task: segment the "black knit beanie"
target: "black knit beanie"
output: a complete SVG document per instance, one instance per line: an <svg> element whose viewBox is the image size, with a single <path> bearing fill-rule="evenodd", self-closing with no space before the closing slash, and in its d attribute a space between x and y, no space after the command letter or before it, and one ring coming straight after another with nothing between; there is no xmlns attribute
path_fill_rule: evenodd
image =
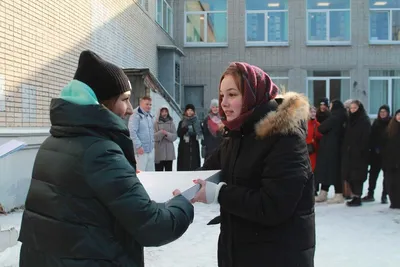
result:
<svg viewBox="0 0 400 267"><path fill-rule="evenodd" d="M185 108L185 113L188 109L192 109L195 113L195 108L193 104L187 104Z"/></svg>
<svg viewBox="0 0 400 267"><path fill-rule="evenodd" d="M94 52L85 49L80 55L78 66L74 78L88 85L93 90L99 101L107 100L115 96L117 96L133 89L128 78L122 69L111 63L104 60Z"/></svg>

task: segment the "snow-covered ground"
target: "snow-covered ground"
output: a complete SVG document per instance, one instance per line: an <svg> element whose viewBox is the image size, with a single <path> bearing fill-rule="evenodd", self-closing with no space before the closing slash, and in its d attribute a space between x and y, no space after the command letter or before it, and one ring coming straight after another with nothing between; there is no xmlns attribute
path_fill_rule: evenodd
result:
<svg viewBox="0 0 400 267"><path fill-rule="evenodd" d="M400 266L399 242L400 238L400 210L391 210L385 205L376 202L366 204L357 208L350 208L343 205L335 205L319 204L316 208L317 246L315 260L315 267L352 267L356 266L369 267L396 267ZM195 220L184 236L175 242L159 248L145 248L146 267L211 267L216 266L217 239L219 231L219 226L206 226L207 222L218 214L218 205L206 205L198 203L195 207ZM8 249L0 254L0 267L10 267L18 266L20 243L18 245ZM19 230L22 213L17 212L4 216L0 216L0 223L3 229L15 227ZM380 178L377 184L382 184ZM382 189L378 188L377 193ZM379 192L376 197L380 197Z"/></svg>

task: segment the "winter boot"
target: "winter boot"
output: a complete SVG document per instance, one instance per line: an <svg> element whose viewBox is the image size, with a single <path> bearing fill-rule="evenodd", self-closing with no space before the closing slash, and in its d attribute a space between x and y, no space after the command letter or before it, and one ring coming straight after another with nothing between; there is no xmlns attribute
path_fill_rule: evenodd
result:
<svg viewBox="0 0 400 267"><path fill-rule="evenodd" d="M339 204L344 203L344 199L343 194L339 193L341 194L334 194L336 195L332 198L327 200L327 203L330 204Z"/></svg>
<svg viewBox="0 0 400 267"><path fill-rule="evenodd" d="M382 194L381 201L382 204L388 204L388 200L387 195Z"/></svg>
<svg viewBox="0 0 400 267"><path fill-rule="evenodd" d="M361 198L356 196L354 196L352 200L347 202L347 204L346 202L347 206L352 207L357 207L362 205Z"/></svg>
<svg viewBox="0 0 400 267"><path fill-rule="evenodd" d="M327 196L328 192L323 190L321 190L319 195L316 197L315 198L315 202L323 202L327 201Z"/></svg>
<svg viewBox="0 0 400 267"><path fill-rule="evenodd" d="M375 201L374 197L374 193L372 192L368 192L368 195L362 198L362 202L373 202Z"/></svg>

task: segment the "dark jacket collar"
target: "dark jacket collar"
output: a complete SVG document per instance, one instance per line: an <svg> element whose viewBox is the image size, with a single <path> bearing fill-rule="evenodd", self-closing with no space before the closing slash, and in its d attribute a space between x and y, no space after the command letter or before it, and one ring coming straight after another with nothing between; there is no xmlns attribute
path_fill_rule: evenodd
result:
<svg viewBox="0 0 400 267"><path fill-rule="evenodd" d="M62 99L52 99L50 107L50 119L52 125L50 131L51 135L57 137L67 137L92 136L112 140L121 148L125 155L132 165L135 165L135 161L132 141L129 136L129 131L123 119L122 119L102 105L80 105L72 103Z"/></svg>

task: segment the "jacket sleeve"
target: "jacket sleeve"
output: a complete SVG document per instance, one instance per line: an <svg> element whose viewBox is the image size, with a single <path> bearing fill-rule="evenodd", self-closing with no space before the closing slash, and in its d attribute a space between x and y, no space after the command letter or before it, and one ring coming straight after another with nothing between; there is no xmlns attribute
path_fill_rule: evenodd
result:
<svg viewBox="0 0 400 267"><path fill-rule="evenodd" d="M323 136L319 130L320 123L318 122L316 122L315 136L317 141L318 141L319 139L320 141Z"/></svg>
<svg viewBox="0 0 400 267"><path fill-rule="evenodd" d="M278 137L274 146L263 161L262 184L260 189L251 189L244 187L232 185L223 186L220 191L218 200L222 209L236 216L267 226L275 226L283 223L292 217L301 198L306 184L310 176L310 169L307 163L307 150L304 137L293 135Z"/></svg>
<svg viewBox="0 0 400 267"><path fill-rule="evenodd" d="M221 170L221 147L223 146L223 142L219 147L215 149L211 155L206 158L205 159L202 167L199 168L195 171L217 170Z"/></svg>
<svg viewBox="0 0 400 267"><path fill-rule="evenodd" d="M326 120L322 122L318 128L318 131L322 134L326 134L331 131L334 128L335 124L335 120L337 119L331 116L330 117L326 119Z"/></svg>
<svg viewBox="0 0 400 267"><path fill-rule="evenodd" d="M138 148L142 147L142 144L139 138L138 139L138 134L140 122L140 120L139 116L135 113L130 117L129 121L128 126L132 140L134 144L135 149L140 149Z"/></svg>
<svg viewBox="0 0 400 267"><path fill-rule="evenodd" d="M160 130L159 129L158 123L156 121L154 124L154 139L156 142L160 141L165 137L162 131Z"/></svg>
<svg viewBox="0 0 400 267"><path fill-rule="evenodd" d="M177 134L179 138L183 138L183 136L187 133L188 129L187 127L182 127L182 121L180 121L178 125Z"/></svg>
<svg viewBox="0 0 400 267"><path fill-rule="evenodd" d="M134 169L129 163L121 150L116 144L111 141L99 141L91 146L86 152L83 161L86 181L98 198L109 210L133 238L143 246L160 246L171 242L179 238L187 229L193 220L194 215L193 206L182 196L178 196L165 203L161 204L151 201L146 191L137 177Z"/></svg>
<svg viewBox="0 0 400 267"><path fill-rule="evenodd" d="M172 121L172 132L167 132L167 134L166 139L171 142L174 142L177 138L177 133L175 124Z"/></svg>

